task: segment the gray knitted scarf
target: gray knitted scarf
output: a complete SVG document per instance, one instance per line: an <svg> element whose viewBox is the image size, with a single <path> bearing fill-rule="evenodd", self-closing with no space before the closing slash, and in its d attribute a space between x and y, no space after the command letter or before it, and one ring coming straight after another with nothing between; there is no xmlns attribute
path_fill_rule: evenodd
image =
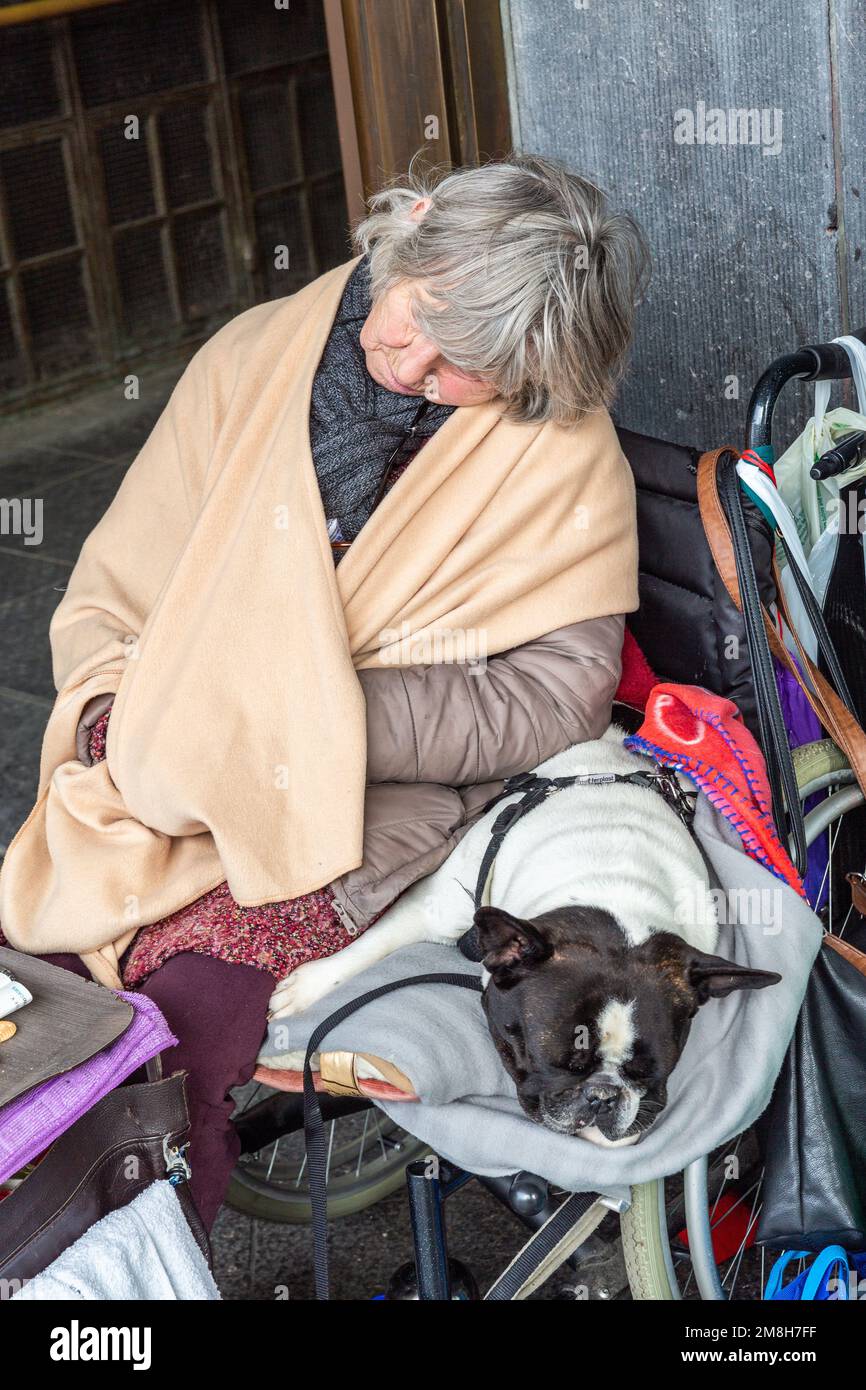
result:
<svg viewBox="0 0 866 1390"><path fill-rule="evenodd" d="M366 368L364 352L358 338L370 308L368 257L363 257L349 278L313 382L309 420L312 453L326 517L337 521L342 539L353 541L372 512L377 491L389 458L401 442L409 438L408 431L422 398L393 393L373 380ZM413 448L421 446L451 414L456 407L429 404L415 430Z"/></svg>

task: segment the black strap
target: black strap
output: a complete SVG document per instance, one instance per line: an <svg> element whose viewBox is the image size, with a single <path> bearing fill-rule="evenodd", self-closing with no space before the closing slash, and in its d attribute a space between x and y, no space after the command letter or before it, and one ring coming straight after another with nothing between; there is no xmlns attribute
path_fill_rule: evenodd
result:
<svg viewBox="0 0 866 1390"><path fill-rule="evenodd" d="M525 1245L505 1271L495 1282L484 1296L484 1301L512 1301L536 1271L561 1242L571 1229L586 1216L590 1209L598 1200L598 1194L581 1192L569 1196Z"/></svg>
<svg viewBox="0 0 866 1390"><path fill-rule="evenodd" d="M498 853L506 834L518 820L544 801L552 790L575 782L575 777L551 779L528 773L512 779L507 779L502 791L495 800L511 795L516 791L523 790L524 794L518 801L511 803L500 812L493 824L489 841L480 865L474 895L475 910L480 907L484 889L490 869Z"/></svg>
<svg viewBox="0 0 866 1390"><path fill-rule="evenodd" d="M853 712L855 708L850 691L822 611L810 586L803 575L781 532L779 532L779 540L803 605L816 636L818 648L824 660L828 674L837 694L849 710Z"/></svg>
<svg viewBox="0 0 866 1390"><path fill-rule="evenodd" d="M327 1189L326 1172L327 1150L323 1118L313 1079L311 1059L324 1037L336 1026L368 1003L404 987L422 984L445 984L482 992L481 980L476 976L456 973L431 973L405 978L382 985L345 1004L317 1025L308 1042L303 1068L304 1126L313 1231L315 1292L318 1300L329 1300L329 1288L327 1238Z"/></svg>
<svg viewBox="0 0 866 1390"><path fill-rule="evenodd" d="M765 758L771 793L773 817L778 835L784 842L786 825L790 826L793 839L792 858L799 875L804 876L807 865L807 852L802 808L771 655L764 625L761 600L747 528L735 455L731 453L718 466L718 492L729 521L748 648L755 689L762 748Z"/></svg>
<svg viewBox="0 0 866 1390"><path fill-rule="evenodd" d="M544 801L551 794L567 786L582 785L609 785L613 783L624 783L648 787L660 793L688 826L689 822L685 797L676 781L676 771L659 766L655 774L641 769L630 774L613 773L588 773L552 778L541 777L531 772L507 779L501 792L487 803L483 810L489 810L497 801L518 791L525 792L520 800L506 806L493 823L490 839L481 862L475 888L474 903L476 910L481 906L484 890L491 868L506 835L516 822Z"/></svg>

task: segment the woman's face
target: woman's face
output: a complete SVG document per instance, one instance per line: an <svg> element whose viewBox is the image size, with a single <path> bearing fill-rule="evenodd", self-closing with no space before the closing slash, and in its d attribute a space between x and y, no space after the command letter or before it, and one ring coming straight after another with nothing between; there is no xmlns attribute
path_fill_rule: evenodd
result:
<svg viewBox="0 0 866 1390"><path fill-rule="evenodd" d="M361 330L360 343L365 352L367 370L379 384L396 393L425 397L434 403L455 406L467 406L487 402L496 395L495 387L484 381L466 374L446 361L432 342L422 334L414 319L412 305L415 297L432 301L433 297L423 281L403 281L392 288L375 303Z"/></svg>

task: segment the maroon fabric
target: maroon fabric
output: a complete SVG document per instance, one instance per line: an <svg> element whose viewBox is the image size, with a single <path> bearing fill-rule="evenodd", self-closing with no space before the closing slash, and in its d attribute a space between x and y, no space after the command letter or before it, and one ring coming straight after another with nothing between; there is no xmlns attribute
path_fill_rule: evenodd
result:
<svg viewBox="0 0 866 1390"><path fill-rule="evenodd" d="M164 1073L187 1070L187 1095L191 1120L189 1159L192 1170L191 1193L205 1226L209 1231L224 1199L230 1176L240 1152L240 1143L230 1117L235 1106L227 1092L251 1079L267 1024L268 1003L274 984L269 971L215 959L209 956L188 952L172 956L152 974L140 990L156 1003L180 1044L162 1053ZM77 955L59 954L42 957L87 979L90 974ZM142 1081L145 1074L137 1073L129 1081Z"/></svg>

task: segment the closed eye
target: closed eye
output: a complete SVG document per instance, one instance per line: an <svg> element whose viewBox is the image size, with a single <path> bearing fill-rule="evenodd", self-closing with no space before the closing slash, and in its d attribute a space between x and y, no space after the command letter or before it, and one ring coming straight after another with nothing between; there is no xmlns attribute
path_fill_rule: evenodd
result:
<svg viewBox="0 0 866 1390"><path fill-rule="evenodd" d="M639 1083L644 1083L650 1080L654 1074L654 1069L650 1064L625 1064L621 1069L621 1074L625 1079Z"/></svg>

